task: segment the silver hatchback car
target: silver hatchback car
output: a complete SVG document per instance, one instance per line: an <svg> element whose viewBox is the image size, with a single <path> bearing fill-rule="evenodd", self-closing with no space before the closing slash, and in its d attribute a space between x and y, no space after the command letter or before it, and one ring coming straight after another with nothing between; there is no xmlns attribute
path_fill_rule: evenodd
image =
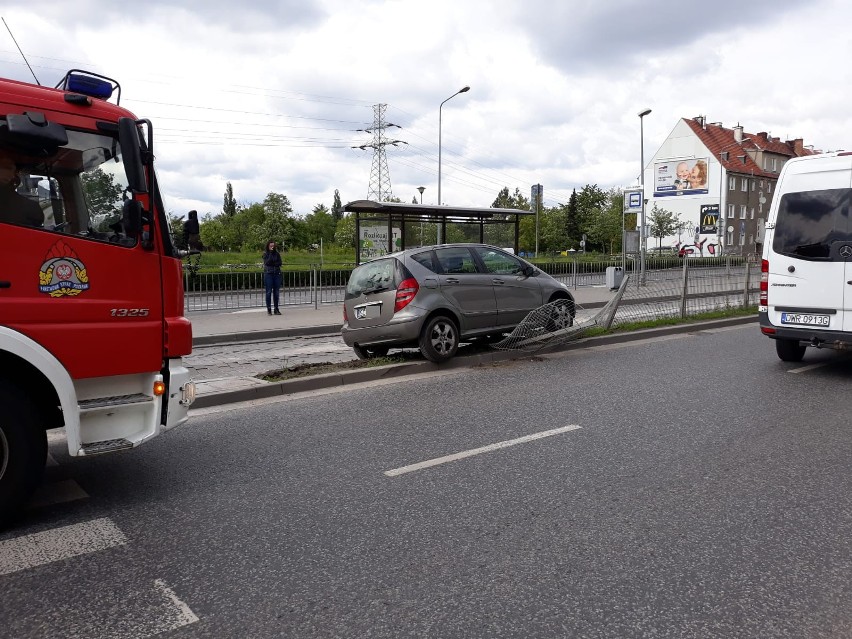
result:
<svg viewBox="0 0 852 639"><path fill-rule="evenodd" d="M567 286L520 258L499 248L481 244L448 244L410 249L378 258L360 265L353 270L345 291L343 339L361 359L386 355L390 347L419 347L424 357L435 362L447 360L455 354L460 342L483 336L497 336L513 330L532 310L557 300L564 300L563 304L554 305L549 330L558 330L572 325L575 310L574 299Z"/></svg>

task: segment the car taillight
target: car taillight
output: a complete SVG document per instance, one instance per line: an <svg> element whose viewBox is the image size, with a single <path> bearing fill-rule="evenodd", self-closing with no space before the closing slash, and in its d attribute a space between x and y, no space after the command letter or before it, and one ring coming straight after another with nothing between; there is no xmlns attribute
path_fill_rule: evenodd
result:
<svg viewBox="0 0 852 639"><path fill-rule="evenodd" d="M769 265L768 260L763 259L761 263L760 295L759 300L759 304L762 306L768 306L768 281Z"/></svg>
<svg viewBox="0 0 852 639"><path fill-rule="evenodd" d="M398 312L407 306L414 298L419 290L419 286L415 278L407 278L401 282L397 289L395 298L394 313Z"/></svg>
<svg viewBox="0 0 852 639"><path fill-rule="evenodd" d="M343 310L343 322L347 324L348 320L346 308L345 303L344 304L342 308Z"/></svg>

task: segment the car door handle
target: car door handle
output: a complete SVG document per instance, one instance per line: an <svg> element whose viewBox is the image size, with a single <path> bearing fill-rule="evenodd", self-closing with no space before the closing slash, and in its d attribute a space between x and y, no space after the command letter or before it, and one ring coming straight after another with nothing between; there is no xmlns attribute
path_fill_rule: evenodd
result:
<svg viewBox="0 0 852 639"><path fill-rule="evenodd" d="M493 279L492 280L492 284L499 285L505 284L503 279L495 278Z"/></svg>
<svg viewBox="0 0 852 639"><path fill-rule="evenodd" d="M459 280L455 278L448 278L444 281L448 284L451 284L456 285L454 284L459 284Z"/></svg>
<svg viewBox="0 0 852 639"><path fill-rule="evenodd" d="M0 289L5 288L10 288L11 286L11 282L9 281L0 281Z"/></svg>

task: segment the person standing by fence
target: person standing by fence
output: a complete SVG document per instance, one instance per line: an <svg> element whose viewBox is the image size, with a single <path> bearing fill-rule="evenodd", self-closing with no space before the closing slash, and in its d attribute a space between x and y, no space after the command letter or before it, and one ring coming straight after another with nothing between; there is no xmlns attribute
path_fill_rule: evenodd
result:
<svg viewBox="0 0 852 639"><path fill-rule="evenodd" d="M265 297L268 314L282 315L279 309L279 293L282 283L282 270L281 272L282 260L280 254L277 249L275 241L268 241L263 257Z"/></svg>

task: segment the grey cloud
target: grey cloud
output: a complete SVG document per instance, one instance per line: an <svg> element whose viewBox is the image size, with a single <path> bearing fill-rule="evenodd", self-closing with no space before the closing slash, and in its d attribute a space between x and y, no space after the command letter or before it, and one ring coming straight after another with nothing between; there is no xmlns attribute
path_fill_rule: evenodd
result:
<svg viewBox="0 0 852 639"><path fill-rule="evenodd" d="M529 41L547 63L568 72L575 71L580 73L597 72L643 57L651 56L674 50L708 36L723 34L739 28L748 29L750 25L761 25L781 19L784 13L802 8L802 4L788 0L751 0L747 2L723 0L714 3L642 2L635 0L623 0L619 2L553 2L547 9L525 13L517 18L529 33ZM694 71L694 62L685 60L676 62L686 74Z"/></svg>

